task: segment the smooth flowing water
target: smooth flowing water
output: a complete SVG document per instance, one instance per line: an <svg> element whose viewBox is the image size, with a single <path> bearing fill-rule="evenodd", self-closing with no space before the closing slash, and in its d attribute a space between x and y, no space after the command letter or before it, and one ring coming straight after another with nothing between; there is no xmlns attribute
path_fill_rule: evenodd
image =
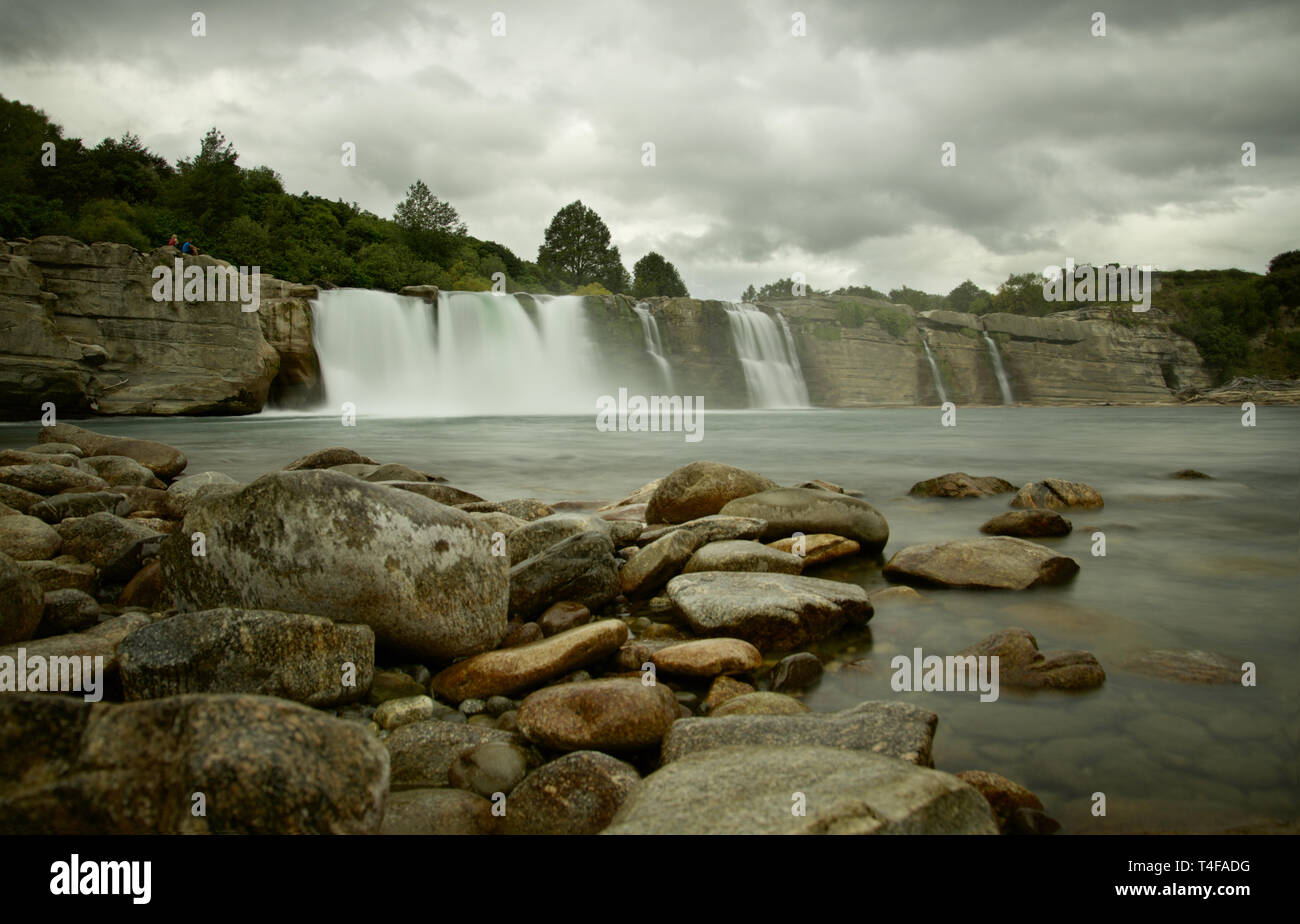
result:
<svg viewBox="0 0 1300 924"><path fill-rule="evenodd" d="M751 407L771 409L808 407L808 390L787 328L785 338L772 317L754 305L739 303L726 306L736 348L745 376Z"/></svg>
<svg viewBox="0 0 1300 924"><path fill-rule="evenodd" d="M1300 814L1297 756L1300 746L1300 640L1298 546L1300 408L1260 408L1257 428L1243 429L1237 407L1049 408L963 408L956 428L943 428L935 409L708 412L703 443L687 444L680 433L598 433L593 416L391 419L360 416L356 427L343 427L337 417L105 419L86 423L100 432L166 441L186 451L192 472L218 470L244 481L325 446L346 445L370 456L442 474L455 485L493 499L534 496L551 501L610 501L690 460L711 459L753 469L786 485L820 477L862 491L890 522L887 556L911 543L977 536L980 523L1007 508L1007 496L967 501L910 498L912 483L948 471L1000 476L1016 484L1053 476L1087 482L1104 494L1105 509L1068 513L1075 531L1065 539L1041 540L1081 563L1081 573L1067 586L1018 592L926 591L927 606L882 605L866 631L818 649L834 666L852 660L870 669L831 671L806 700L815 711L829 711L870 699L903 699L939 713L934 760L942 770L986 769L1003 774L1033 789L1067 831L1186 830L1252 825ZM967 693L894 693L889 660L916 647L943 656L1012 625L1033 631L1042 649L1077 648L1094 652L1108 674L1102 688L1080 693L1002 689L998 702L984 703ZM1201 649L1256 663L1258 686L1188 684L1129 673L1126 660L1149 649ZM811 572L877 589L886 585L877 562L860 560ZM36 425L0 424L0 447L20 448L36 442ZM1214 480L1174 481L1168 473L1192 466ZM1107 817L1092 816L1093 792L1107 794ZM1091 555L1096 530L1107 536L1106 557Z"/></svg>
<svg viewBox="0 0 1300 924"><path fill-rule="evenodd" d="M941 403L947 403L948 400L939 369L927 341L922 332L921 339L924 350L932 375L933 382L939 397Z"/></svg>
<svg viewBox="0 0 1300 924"><path fill-rule="evenodd" d="M987 346L999 387L1003 405L1009 405L1014 403L1013 395L997 344L986 330L982 335Z"/></svg>
<svg viewBox="0 0 1300 924"><path fill-rule="evenodd" d="M671 394L674 390L674 380L670 362L666 357L657 321L648 306L643 303L639 303L632 308L641 322L647 352L653 359L663 378L663 383L667 393Z"/></svg>

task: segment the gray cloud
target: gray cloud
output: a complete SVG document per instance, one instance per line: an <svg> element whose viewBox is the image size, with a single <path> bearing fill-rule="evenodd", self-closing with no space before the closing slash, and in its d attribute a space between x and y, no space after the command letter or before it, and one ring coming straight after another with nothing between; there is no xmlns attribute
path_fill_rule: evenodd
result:
<svg viewBox="0 0 1300 924"><path fill-rule="evenodd" d="M417 176L458 207L474 232L534 259L546 223L560 206L579 197L605 217L628 265L651 248L674 260L694 294L732 298L745 286L801 271L818 287L858 283L946 291L967 276L991 288L1007 274L1075 258L1261 269L1273 254L1295 246L1293 213L1300 200L1299 94L1290 73L1300 26L1300 7L1287 2L1181 0L1084 6L1070 2L726 2L374 2L257 3L252 0L195 0L207 17L207 37L190 36L190 10L170 3L22 1L9 4L0 44L0 87L92 142L131 129L170 159L191 154L205 128L215 123L234 142L245 165L268 164L283 174L287 188L352 201L386 216ZM1109 6L1106 38L1090 36L1094 7ZM1242 141L1258 144L1259 166L1240 165ZM807 36L791 36L791 5L806 15ZM338 163L344 141L358 144L357 168ZM940 144L957 143L957 167L940 166ZM507 36L490 35L491 15L506 13ZM641 145L656 144L657 165L641 166Z"/></svg>

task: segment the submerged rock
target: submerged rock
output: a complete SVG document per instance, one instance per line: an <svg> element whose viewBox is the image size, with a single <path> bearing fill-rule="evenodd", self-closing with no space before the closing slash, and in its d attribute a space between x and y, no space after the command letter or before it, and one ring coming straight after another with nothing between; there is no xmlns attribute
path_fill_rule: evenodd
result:
<svg viewBox="0 0 1300 924"><path fill-rule="evenodd" d="M1049 478L1037 483L1030 483L1021 488L1011 502L1012 507L1025 508L1068 509L1072 508L1097 509L1104 507L1103 497L1096 490L1087 484L1064 481L1060 479Z"/></svg>
<svg viewBox="0 0 1300 924"><path fill-rule="evenodd" d="M1068 535L1072 530L1071 522L1053 510L1041 509L1025 509L1009 511L995 516L984 523L980 528L981 532L990 535L1028 538L1057 537Z"/></svg>
<svg viewBox="0 0 1300 924"><path fill-rule="evenodd" d="M996 834L998 829L988 804L977 790L952 776L880 754L818 746L777 746L724 747L693 754L668 764L649 776L627 798L605 834L755 834L800 833L910 834L933 833ZM801 794L805 815L791 812Z"/></svg>
<svg viewBox="0 0 1300 924"><path fill-rule="evenodd" d="M1048 688L1073 690L1095 688L1105 681L1105 672L1091 652L1069 650L1040 652L1036 638L1027 630L1019 627L1000 631L958 652L958 656L999 656L999 682L1003 687Z"/></svg>
<svg viewBox="0 0 1300 924"><path fill-rule="evenodd" d="M909 546L894 554L885 565L882 573L889 581L944 587L1021 590L1037 586L1067 583L1079 572L1078 563L1043 546L1017 538L997 536L986 538L958 540Z"/></svg>
<svg viewBox="0 0 1300 924"><path fill-rule="evenodd" d="M1133 658L1121 665L1122 669L1131 672L1189 683L1214 684L1240 684L1243 674L1243 659L1234 659L1218 653L1196 650L1152 650Z"/></svg>
<svg viewBox="0 0 1300 924"><path fill-rule="evenodd" d="M962 472L954 472L918 482L911 487L908 494L926 497L967 498L986 497L1016 491L1014 484L993 476L972 476Z"/></svg>
<svg viewBox="0 0 1300 924"><path fill-rule="evenodd" d="M743 639L764 650L794 648L828 637L848 623L863 624L869 620L873 611L865 591L856 585L794 575L729 572L703 572L681 575L668 582L668 595L696 634L708 637L725 636Z"/></svg>
<svg viewBox="0 0 1300 924"><path fill-rule="evenodd" d="M162 544L163 571L178 606L184 611L226 606L301 612L370 625L379 641L425 656L446 658L475 653L495 646L507 629L507 560L491 553L491 536L468 515L409 492L396 491L323 469L267 474L239 491L194 498L180 531ZM206 556L193 556L191 536L200 531L206 538Z"/></svg>

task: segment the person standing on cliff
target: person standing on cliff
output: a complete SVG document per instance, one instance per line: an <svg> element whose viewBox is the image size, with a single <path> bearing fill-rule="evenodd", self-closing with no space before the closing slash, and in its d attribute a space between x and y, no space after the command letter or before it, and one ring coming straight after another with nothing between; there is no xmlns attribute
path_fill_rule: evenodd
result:
<svg viewBox="0 0 1300 924"><path fill-rule="evenodd" d="M177 247L179 243L177 237L173 232L170 236L167 246L173 247Z"/></svg>

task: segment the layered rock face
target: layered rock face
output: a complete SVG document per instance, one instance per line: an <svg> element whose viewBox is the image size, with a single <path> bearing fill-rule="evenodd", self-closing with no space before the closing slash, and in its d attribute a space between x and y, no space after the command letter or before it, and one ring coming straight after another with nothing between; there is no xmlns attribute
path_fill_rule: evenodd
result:
<svg viewBox="0 0 1300 924"><path fill-rule="evenodd" d="M178 252L165 246L145 255L123 244L100 243L87 245L68 237L49 236L0 244L0 419L36 419L44 402L53 402L61 414L173 415L257 413L272 395L291 403L314 399L320 378L311 341L311 310L305 298L314 294L314 287L295 286L265 275L260 276L261 304L259 312L242 312L239 301L154 300L155 266L174 267ZM230 265L207 256L183 258L184 267L224 268Z"/></svg>

